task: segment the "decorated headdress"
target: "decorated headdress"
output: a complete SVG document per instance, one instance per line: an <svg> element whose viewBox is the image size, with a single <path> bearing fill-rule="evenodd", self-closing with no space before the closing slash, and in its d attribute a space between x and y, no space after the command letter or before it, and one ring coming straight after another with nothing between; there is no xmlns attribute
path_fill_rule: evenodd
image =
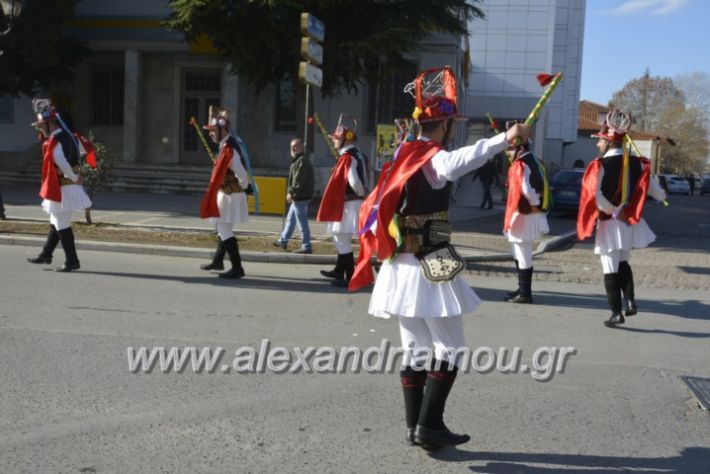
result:
<svg viewBox="0 0 710 474"><path fill-rule="evenodd" d="M411 141L415 139L416 135L416 122L413 122L412 119L406 118L398 118L394 119L395 131L395 140L397 144L402 143L406 141Z"/></svg>
<svg viewBox="0 0 710 474"><path fill-rule="evenodd" d="M333 133L329 135L331 139L344 140L350 140L348 141L356 140L358 123L357 119L353 116L341 113L339 119L338 124Z"/></svg>
<svg viewBox="0 0 710 474"><path fill-rule="evenodd" d="M457 108L457 93L456 78L450 66L445 66L441 68L433 68L421 72L414 81L405 86L404 91L414 97L416 104L412 117L420 123L436 121L458 117Z"/></svg>
<svg viewBox="0 0 710 474"><path fill-rule="evenodd" d="M208 114L208 124L203 126L202 129L213 130L219 128L224 128L228 129L230 125L229 113L226 109L222 109L218 107L214 106L210 106Z"/></svg>
<svg viewBox="0 0 710 474"><path fill-rule="evenodd" d="M57 119L57 113L56 109L53 105L51 99L45 98L40 99L33 99L32 102L33 109L37 120L31 124L34 128L38 125L52 121Z"/></svg>
<svg viewBox="0 0 710 474"><path fill-rule="evenodd" d="M605 139L614 142L622 142L631 127L632 121L631 116L628 114L612 108L607 114L599 132L591 135L591 137Z"/></svg>

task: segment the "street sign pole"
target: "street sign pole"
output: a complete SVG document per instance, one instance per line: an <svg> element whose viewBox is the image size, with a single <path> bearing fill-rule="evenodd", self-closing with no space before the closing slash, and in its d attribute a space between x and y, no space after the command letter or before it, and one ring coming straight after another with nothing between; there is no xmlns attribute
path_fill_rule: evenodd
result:
<svg viewBox="0 0 710 474"><path fill-rule="evenodd" d="M299 65L299 78L305 85L306 89L305 93L304 136L303 140L305 153L308 155L308 138L310 110L310 92L311 86L321 87L322 83L322 71L318 66L322 65L323 57L323 49L321 44L324 41L325 29L323 22L319 20L311 14L304 12L300 18L300 27L302 34L300 53L303 60Z"/></svg>

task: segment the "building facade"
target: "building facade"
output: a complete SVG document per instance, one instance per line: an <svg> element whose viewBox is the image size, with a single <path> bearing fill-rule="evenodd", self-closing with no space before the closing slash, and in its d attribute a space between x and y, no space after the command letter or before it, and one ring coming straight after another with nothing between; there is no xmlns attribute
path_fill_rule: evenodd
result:
<svg viewBox="0 0 710 474"><path fill-rule="evenodd" d="M296 91L300 85L287 80L265 87L258 95L254 86L231 73L229 65L221 63L208 43L187 44L181 34L165 29L161 22L171 14L166 2L155 0L82 0L78 5L72 33L87 41L92 54L77 67L75 80L54 93L55 98L72 112L77 128L84 133L90 131L110 149L118 172L122 168L158 170L162 167L207 168L211 165L188 121L193 115L203 124L210 105L220 104L234 111L233 126L247 144L257 175L286 175L289 161L288 142L296 135L297 121L305 119L296 115ZM524 118L543 90L535 82L535 73L561 70L566 75L536 127L537 135L545 138L535 142L546 159L564 160L561 149L575 138L585 0L489 0L482 5L487 19L471 23L470 45L472 64L468 81L460 81L462 110L470 119L468 127L461 125L456 138L461 143L484 134L485 113L490 112L499 120ZM402 71L374 85L364 84L358 92L325 99L316 91L313 106L329 129L334 128L341 112L359 117L359 146L373 157L376 123L392 123L393 118L411 115L414 100L402 93L403 86L414 78L418 70L450 64L462 78L469 41L440 34L429 39L410 71ZM15 167L39 156L35 133L31 129L32 112L29 98L15 99L0 99L0 167ZM324 140L316 132L312 157L317 173L317 188L322 189L333 162ZM325 50L325 61L333 60Z"/></svg>

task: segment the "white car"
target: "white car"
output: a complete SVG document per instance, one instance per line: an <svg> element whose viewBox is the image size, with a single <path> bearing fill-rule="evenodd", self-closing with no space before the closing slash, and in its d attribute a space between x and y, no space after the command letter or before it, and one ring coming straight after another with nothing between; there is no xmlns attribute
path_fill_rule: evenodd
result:
<svg viewBox="0 0 710 474"><path fill-rule="evenodd" d="M659 175L659 181L662 187L670 194L679 194L690 195L690 188L688 180L686 178L676 175Z"/></svg>

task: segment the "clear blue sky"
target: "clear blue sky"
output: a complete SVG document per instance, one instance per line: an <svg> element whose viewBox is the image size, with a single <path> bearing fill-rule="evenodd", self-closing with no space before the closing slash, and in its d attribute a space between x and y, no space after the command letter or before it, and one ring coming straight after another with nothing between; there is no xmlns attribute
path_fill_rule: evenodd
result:
<svg viewBox="0 0 710 474"><path fill-rule="evenodd" d="M620 90L629 80L642 76L647 66L652 76L662 76L673 77L679 74L696 71L710 72L710 0L587 0L585 31L580 98L603 104L607 103L615 91Z"/></svg>

